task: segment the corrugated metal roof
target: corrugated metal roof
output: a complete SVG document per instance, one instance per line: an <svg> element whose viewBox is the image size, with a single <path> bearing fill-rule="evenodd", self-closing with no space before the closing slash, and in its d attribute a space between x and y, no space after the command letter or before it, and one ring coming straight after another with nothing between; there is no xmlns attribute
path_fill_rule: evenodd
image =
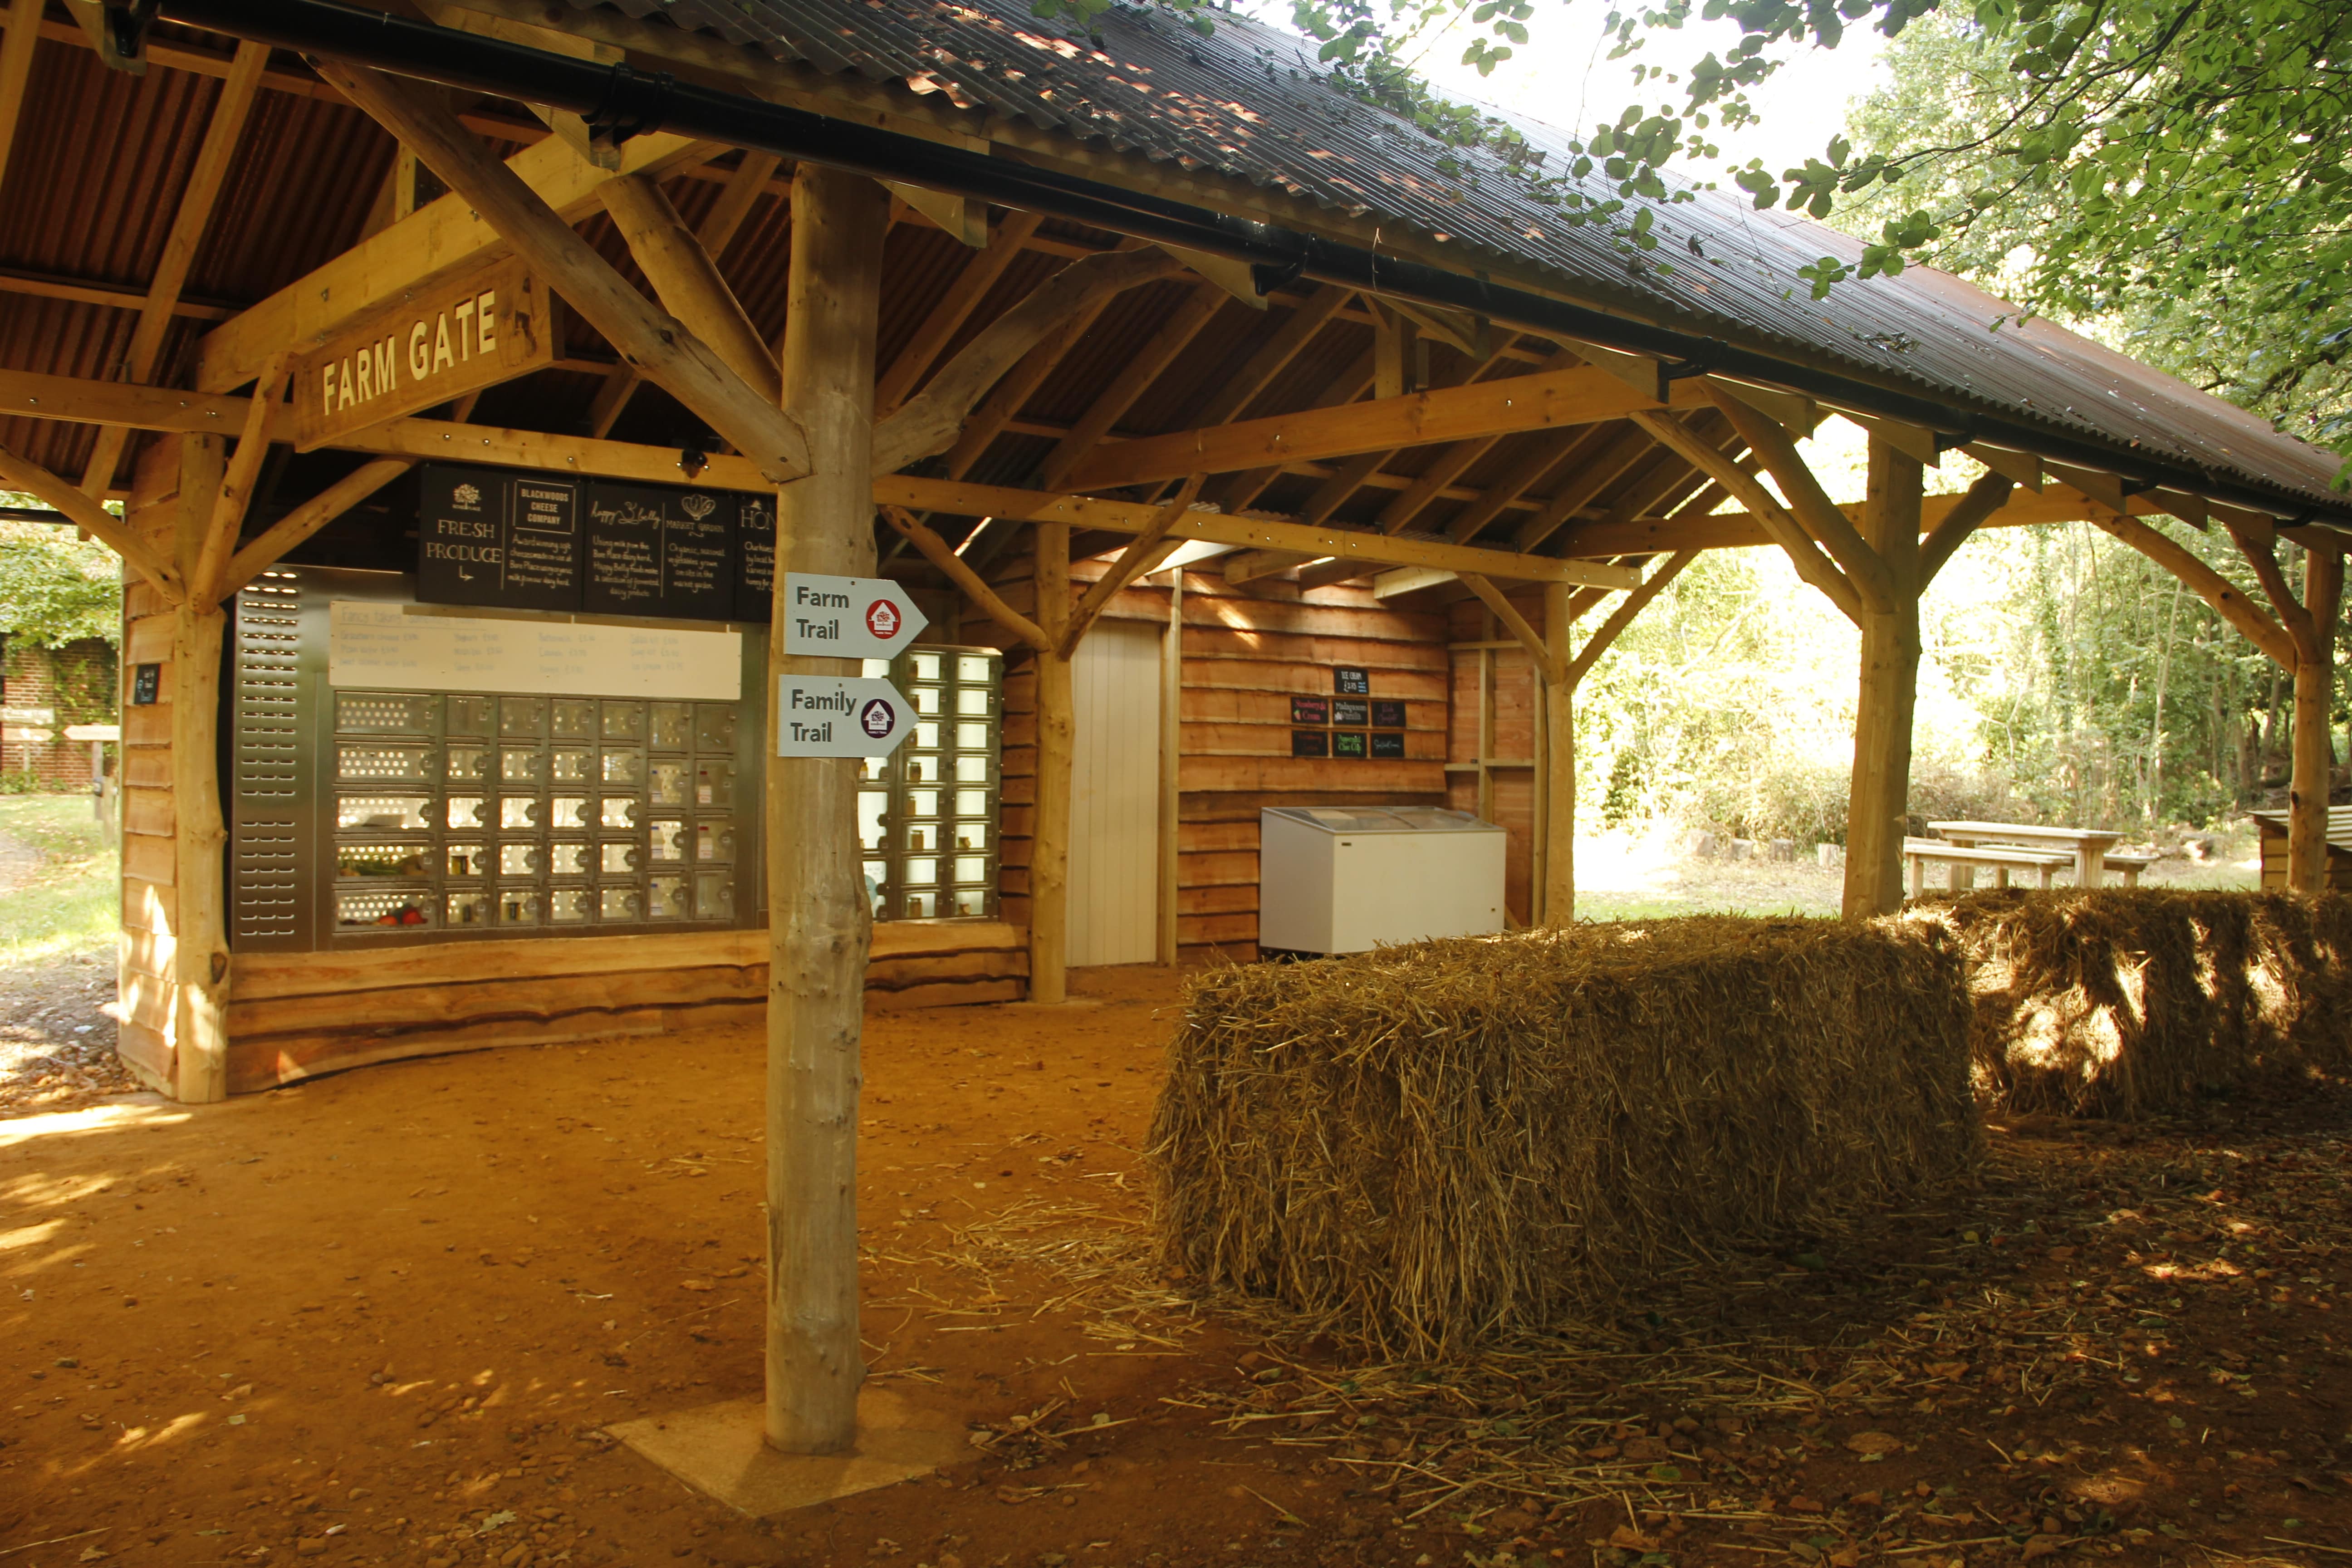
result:
<svg viewBox="0 0 2352 1568"><path fill-rule="evenodd" d="M1121 6L1101 19L1096 38L1069 38L1012 0L610 0L622 12L715 34L772 57L931 93L1074 138L1283 190L1350 215L1399 223L1461 248L1465 272L1496 258L1544 270L1589 302L1773 352L2109 445L2126 468L2132 450L2273 489L2334 511L2352 509L2327 489L2338 461L2195 389L2041 321L2019 327L2015 309L1950 276L1912 268L1898 278L1845 284L1817 303L1795 270L1824 255L1856 258L1860 243L1794 215L1756 212L1739 198L1703 190L1656 213L1657 248L1640 265L1596 226L1570 227L1494 153L1454 149L1331 87L1307 42L1246 18L1224 14L1205 39L1146 11ZM1549 173L1567 167L1569 133L1505 114L1546 156ZM604 0L568 0L583 10Z"/></svg>

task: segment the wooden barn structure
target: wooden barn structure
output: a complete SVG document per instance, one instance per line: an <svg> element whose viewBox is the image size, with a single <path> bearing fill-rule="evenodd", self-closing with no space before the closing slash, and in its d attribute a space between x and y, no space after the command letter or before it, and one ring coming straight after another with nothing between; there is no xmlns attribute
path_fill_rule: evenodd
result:
<svg viewBox="0 0 2352 1568"><path fill-rule="evenodd" d="M2349 503L2327 489L2335 463L2240 411L1942 276L1916 269L1808 300L1794 270L1850 240L1705 193L1656 212L1654 250L1570 216L1567 135L1522 123L1537 164L1444 144L1337 89L1297 38L1228 16L1205 37L1148 8L1114 7L1090 31L1038 20L1022 0L423 0L393 12L298 0L12 0L0 67L0 484L37 495L125 558L121 1055L150 1083L198 1102L372 1059L766 1012L772 1048L772 1236L780 1279L769 1435L785 1447L838 1445L856 1354L847 1198L860 994L903 1005L1063 996L1066 965L1255 952L1261 808L1346 803L1466 806L1508 827L1511 916L1536 924L1572 915L1573 690L1613 636L1700 550L1777 546L1863 633L1847 911L1897 905L1920 593L1974 528L2089 518L2177 570L2297 676L2297 788L2325 775L2326 695ZM782 653L783 571L898 578L930 623L890 669L924 726L888 763L778 761L767 741L777 672L856 673ZM1868 500L1833 504L1794 444L1832 414L1870 432ZM2159 530L2159 518L2238 535L2272 603L2257 607ZM1924 471L1958 448L1989 471L1961 494L1926 494ZM2281 535L2307 547L2300 592L2273 555Z"/></svg>

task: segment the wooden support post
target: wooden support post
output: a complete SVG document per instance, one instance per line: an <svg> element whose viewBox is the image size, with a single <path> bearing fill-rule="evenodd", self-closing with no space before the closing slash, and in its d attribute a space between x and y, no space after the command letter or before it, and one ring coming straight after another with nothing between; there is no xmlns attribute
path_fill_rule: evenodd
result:
<svg viewBox="0 0 2352 1568"><path fill-rule="evenodd" d="M1053 1005L1066 1001L1066 938L1069 841L1075 714L1069 656L1063 645L1070 622L1069 524L1048 521L1034 527L1034 572L1036 625L1052 646L1037 654L1035 821L1031 847L1031 1000Z"/></svg>
<svg viewBox="0 0 2352 1568"><path fill-rule="evenodd" d="M1882 564L1879 577L1889 608L1865 598L1861 607L1862 652L1852 782L1850 789L1843 911L1849 920L1892 913L1902 906L1907 792L1917 670L1920 658L1918 539L1922 505L1923 465L1874 435L1870 441L1868 489L1859 542Z"/></svg>
<svg viewBox="0 0 2352 1568"><path fill-rule="evenodd" d="M1568 653L1573 614L1570 604L1575 590L1570 584L1554 583L1544 585L1545 644L1550 658L1537 664L1536 673L1543 684L1546 768L1539 783L1545 797L1544 879L1540 905L1542 924L1558 930L1574 921L1574 873L1575 763L1572 710L1574 684L1569 673Z"/></svg>
<svg viewBox="0 0 2352 1568"><path fill-rule="evenodd" d="M226 617L217 604L197 602L193 595L173 605L169 702L173 818L173 856L175 911L171 1016L174 1097L186 1103L210 1103L227 1098L227 1008L230 993L230 966L226 918L226 826L218 782L221 666ZM188 437L182 444L174 554L181 581L194 582L226 468L222 442L215 437Z"/></svg>
<svg viewBox="0 0 2352 1568"><path fill-rule="evenodd" d="M1159 883L1158 961L1171 968L1180 962L1181 881L1181 786L1183 600L1183 573L1181 566L1171 573L1169 616L1162 645L1159 825Z"/></svg>
<svg viewBox="0 0 2352 1568"><path fill-rule="evenodd" d="M2344 580L2344 557L2341 548L2316 544L2305 548L2304 605L2305 626L2294 627L2297 655L2294 682L2293 757L2289 788L2288 887L2291 891L2314 897L2327 890L2327 829L2333 756L2330 714L2334 688L2334 647Z"/></svg>
<svg viewBox="0 0 2352 1568"><path fill-rule="evenodd" d="M864 977L872 929L856 827L857 762L773 756L766 760L765 857L771 934L767 1103L769 1281L766 1329L765 1433L771 1445L790 1453L836 1453L853 1445L863 1363L859 1330L855 1177ZM882 247L889 214L887 192L866 178L804 162L795 173L786 328L781 363L782 395L808 437L809 476L780 489L770 670L856 676L856 661L786 657L786 572L864 575L873 571L871 473L872 403Z"/></svg>

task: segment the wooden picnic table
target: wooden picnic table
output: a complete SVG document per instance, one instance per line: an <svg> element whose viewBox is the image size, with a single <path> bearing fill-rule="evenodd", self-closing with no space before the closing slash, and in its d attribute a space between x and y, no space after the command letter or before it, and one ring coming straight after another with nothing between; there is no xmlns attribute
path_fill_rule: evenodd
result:
<svg viewBox="0 0 2352 1568"><path fill-rule="evenodd" d="M1974 821L1937 821L1927 824L1930 829L1954 844L1963 846L2009 845L2033 847L2063 848L2074 856L2077 885L2095 889L2104 883L2105 855L2123 836L2120 832L2064 826L2017 825Z"/></svg>

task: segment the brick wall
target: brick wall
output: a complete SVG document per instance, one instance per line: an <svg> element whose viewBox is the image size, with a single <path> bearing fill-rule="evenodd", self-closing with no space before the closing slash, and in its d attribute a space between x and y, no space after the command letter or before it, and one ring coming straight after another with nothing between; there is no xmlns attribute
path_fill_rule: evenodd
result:
<svg viewBox="0 0 2352 1568"><path fill-rule="evenodd" d="M9 639L5 655L5 705L6 710L47 710L54 715L52 723L36 726L0 722L0 773L33 773L42 789L60 791L88 790L91 784L89 743L66 740L63 730L69 724L114 722L116 711L116 653L110 642L94 638L76 641L54 649Z"/></svg>

